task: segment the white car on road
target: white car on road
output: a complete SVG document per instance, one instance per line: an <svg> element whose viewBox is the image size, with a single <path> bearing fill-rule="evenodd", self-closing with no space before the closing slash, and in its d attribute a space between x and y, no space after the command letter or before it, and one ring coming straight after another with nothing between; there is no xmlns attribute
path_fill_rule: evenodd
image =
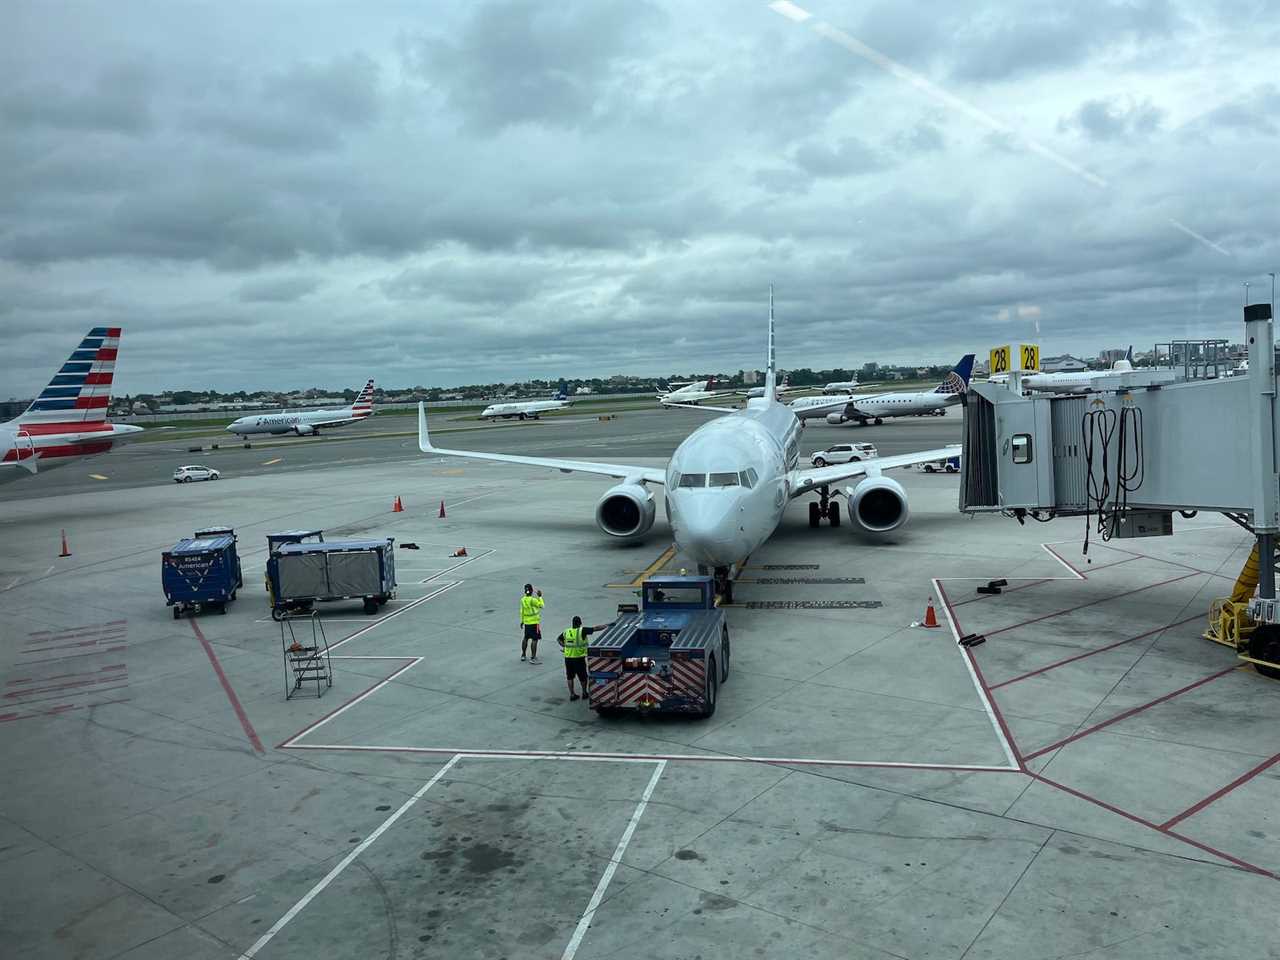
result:
<svg viewBox="0 0 1280 960"><path fill-rule="evenodd" d="M878 451L872 443L844 443L834 445L822 451L815 452L811 457L811 464L815 467L821 467L831 464L839 464L872 459L878 457Z"/></svg>
<svg viewBox="0 0 1280 960"><path fill-rule="evenodd" d="M206 466L196 465L181 466L174 471L173 478L175 482L180 483L190 482L196 480L218 480L221 473L217 470Z"/></svg>

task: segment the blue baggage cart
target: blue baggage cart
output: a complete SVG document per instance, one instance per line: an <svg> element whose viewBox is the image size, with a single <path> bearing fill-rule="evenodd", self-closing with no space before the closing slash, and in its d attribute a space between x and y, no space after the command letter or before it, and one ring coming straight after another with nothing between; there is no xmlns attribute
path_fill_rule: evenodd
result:
<svg viewBox="0 0 1280 960"><path fill-rule="evenodd" d="M226 604L234 600L240 584L240 564L236 548L236 539L233 534L219 533L212 536L184 539L162 554L162 584L168 605L172 606L174 619L195 611L213 609L225 615Z"/></svg>

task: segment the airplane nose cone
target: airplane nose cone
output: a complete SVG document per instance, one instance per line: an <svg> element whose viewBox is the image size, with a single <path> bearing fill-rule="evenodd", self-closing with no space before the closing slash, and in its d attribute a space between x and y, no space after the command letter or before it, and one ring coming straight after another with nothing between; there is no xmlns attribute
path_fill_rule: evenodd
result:
<svg viewBox="0 0 1280 960"><path fill-rule="evenodd" d="M727 566L742 558L733 555L738 529L738 505L736 497L707 493L684 495L677 509L680 520L677 530L683 548L698 562L714 566Z"/></svg>

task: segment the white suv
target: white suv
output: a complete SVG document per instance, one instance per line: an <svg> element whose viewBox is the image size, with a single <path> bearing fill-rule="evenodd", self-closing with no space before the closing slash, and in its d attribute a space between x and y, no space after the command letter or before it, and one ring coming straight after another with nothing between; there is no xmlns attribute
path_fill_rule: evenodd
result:
<svg viewBox="0 0 1280 960"><path fill-rule="evenodd" d="M219 480L220 474L218 470L206 466L194 465L181 466L174 471L173 478L175 482L181 483L190 482L194 480Z"/></svg>
<svg viewBox="0 0 1280 960"><path fill-rule="evenodd" d="M814 453L811 457L811 464L816 467L821 467L831 464L858 462L878 457L878 451L872 443L848 443L834 445L825 450Z"/></svg>

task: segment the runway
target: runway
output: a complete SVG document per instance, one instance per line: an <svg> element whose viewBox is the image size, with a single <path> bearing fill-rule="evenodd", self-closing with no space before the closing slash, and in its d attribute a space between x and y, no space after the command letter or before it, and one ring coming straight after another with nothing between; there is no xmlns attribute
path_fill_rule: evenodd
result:
<svg viewBox="0 0 1280 960"><path fill-rule="evenodd" d="M0 502L104 490L140 488L173 483L172 470L183 464L203 464L220 470L223 480L365 464L386 464L424 459L417 448L415 416L376 416L370 420L329 431L318 437L276 437L254 440L246 450L238 438L160 441L126 445L101 457L73 463L32 479L23 478L0 488ZM533 421L481 424L472 416L441 416L433 421L435 442L452 448L592 459L667 459L686 435L717 414L693 410L639 409L632 406L620 409L611 420L599 419L606 414L576 414ZM873 442L883 456L959 443L962 419L958 407L943 417L904 418L866 427L829 425L821 420L808 420L802 443L803 455L843 442Z"/></svg>

